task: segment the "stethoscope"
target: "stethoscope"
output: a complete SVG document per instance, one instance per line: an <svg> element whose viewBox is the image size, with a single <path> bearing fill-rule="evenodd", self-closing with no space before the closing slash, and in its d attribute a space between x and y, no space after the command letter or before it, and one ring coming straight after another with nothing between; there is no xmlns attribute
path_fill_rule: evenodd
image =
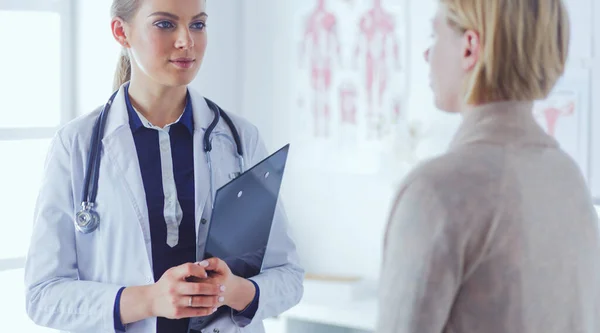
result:
<svg viewBox="0 0 600 333"><path fill-rule="evenodd" d="M100 153L102 138L106 123L107 115L119 91L116 91L104 106L94 125L88 156L82 196L81 210L76 215L74 223L77 230L84 234L88 234L96 230L100 223L100 217L94 208L97 194L100 162ZM217 104L205 98L207 104L214 115L212 122L205 131L203 139L203 146L207 161L209 172L211 199L214 206L215 196L211 155L212 147L212 140L216 137L224 138L236 147L236 153L239 166L239 172L230 174L231 180L244 172L244 164L243 151L240 136L231 119ZM225 133L212 133L222 117L232 133L233 138ZM190 106L191 100L188 92L187 98L187 102Z"/></svg>

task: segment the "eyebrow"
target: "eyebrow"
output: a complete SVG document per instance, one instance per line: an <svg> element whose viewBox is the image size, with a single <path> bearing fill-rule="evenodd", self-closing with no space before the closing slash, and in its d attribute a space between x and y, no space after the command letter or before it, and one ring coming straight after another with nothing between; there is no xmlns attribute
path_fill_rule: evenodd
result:
<svg viewBox="0 0 600 333"><path fill-rule="evenodd" d="M162 12L158 11L160 12L155 12L149 15L148 17L157 16L163 16L168 17L174 20L178 20L180 19L179 16L176 15L168 12ZM202 12L192 17L192 20L194 20L198 19L202 17L208 17L208 15L204 12Z"/></svg>

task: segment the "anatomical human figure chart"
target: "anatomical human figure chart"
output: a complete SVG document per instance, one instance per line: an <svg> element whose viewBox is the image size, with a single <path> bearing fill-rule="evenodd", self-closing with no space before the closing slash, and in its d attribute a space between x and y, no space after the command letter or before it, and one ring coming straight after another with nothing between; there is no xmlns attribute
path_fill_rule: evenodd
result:
<svg viewBox="0 0 600 333"><path fill-rule="evenodd" d="M313 0L299 3L294 21L297 50L296 68L293 75L295 87L293 95L296 100L293 121L295 130L312 153L319 165L329 162L350 172L378 172L381 153L388 142L392 140L405 117L407 66L407 52L406 9L403 1L365 0Z"/></svg>

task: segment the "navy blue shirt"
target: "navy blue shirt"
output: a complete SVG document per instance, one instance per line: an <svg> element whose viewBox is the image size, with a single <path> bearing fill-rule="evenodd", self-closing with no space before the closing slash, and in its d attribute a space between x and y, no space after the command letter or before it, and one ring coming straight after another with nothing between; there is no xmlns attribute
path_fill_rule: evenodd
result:
<svg viewBox="0 0 600 333"><path fill-rule="evenodd" d="M161 164L161 155L158 130L145 127L130 101L127 85L125 89L125 98L129 117L129 121L135 144L145 191L148 211L151 239L154 278L157 282L166 270L179 265L196 261L195 199L194 187L193 132L193 111L188 92L186 107L178 122L171 125L168 133L171 149L173 173L177 196L182 213L177 244L172 247L167 244L167 226L164 213L165 203L165 197L163 185L163 174ZM160 317L157 320L157 333L186 333L189 325L189 319L172 320ZM236 314L252 320L258 308L259 290L257 284L252 281L256 288L256 296L246 310ZM120 319L120 299L123 288L121 288L116 296L114 308L115 327L116 331L126 331Z"/></svg>

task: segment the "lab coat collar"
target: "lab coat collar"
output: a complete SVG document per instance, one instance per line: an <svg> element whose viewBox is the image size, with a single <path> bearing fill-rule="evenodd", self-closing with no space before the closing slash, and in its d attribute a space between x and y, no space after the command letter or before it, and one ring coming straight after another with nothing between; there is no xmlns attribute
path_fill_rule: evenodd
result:
<svg viewBox="0 0 600 333"><path fill-rule="evenodd" d="M108 137L120 128L125 126L129 128L129 117L127 109L126 96L126 86L130 82L127 82L120 87L118 92L108 114L104 137ZM188 92L191 102L192 113L191 117L193 121L193 132L204 132L210 125L214 118L214 114L210 109L206 101L202 95L190 88L188 88ZM224 122L220 121L215 129L215 132L225 131Z"/></svg>
<svg viewBox="0 0 600 333"><path fill-rule="evenodd" d="M557 147L558 143L555 139L545 133L536 121L533 115L533 102L513 101L505 101L501 102L496 102L470 108L462 113L463 121L450 145L450 150L462 147L466 145L477 143L506 144L519 145L532 145L552 147Z"/></svg>
<svg viewBox="0 0 600 333"><path fill-rule="evenodd" d="M137 131L141 128L145 127L143 122L147 122L149 123L147 119L133 107L128 91L128 83L125 87L125 96L126 107L128 112L130 127L133 133ZM172 124L181 124L193 135L193 112L190 98L188 89L186 96L186 103L183 111L179 118ZM151 126L150 124L147 126Z"/></svg>
<svg viewBox="0 0 600 333"><path fill-rule="evenodd" d="M120 87L116 96L108 113L105 127L104 138L109 137L116 131L120 128L124 126L129 126L129 118L127 112L125 97L125 84Z"/></svg>

